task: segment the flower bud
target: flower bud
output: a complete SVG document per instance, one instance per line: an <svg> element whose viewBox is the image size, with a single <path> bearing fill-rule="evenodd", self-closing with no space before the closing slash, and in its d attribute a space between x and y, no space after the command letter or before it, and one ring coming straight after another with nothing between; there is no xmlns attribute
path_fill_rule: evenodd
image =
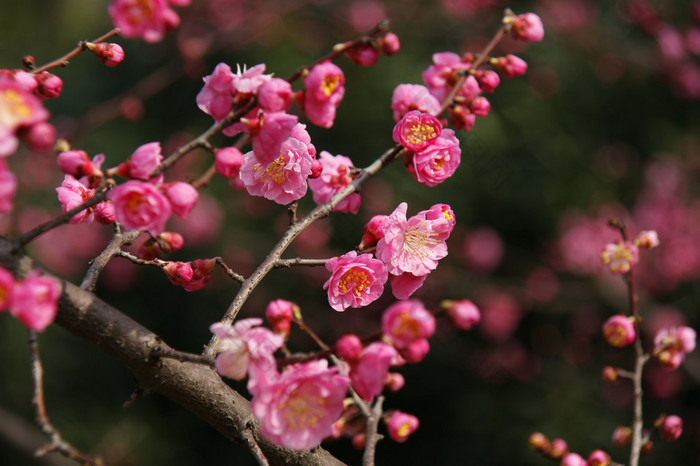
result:
<svg viewBox="0 0 700 466"><path fill-rule="evenodd" d="M238 148L232 146L215 150L215 170L221 175L228 178L234 178L238 176L240 169L244 162L242 154Z"/></svg>
<svg viewBox="0 0 700 466"><path fill-rule="evenodd" d="M194 275L193 269L188 263L178 262L169 262L164 266L163 270L170 281L177 286L182 286L191 281Z"/></svg>
<svg viewBox="0 0 700 466"><path fill-rule="evenodd" d="M612 442L614 446L621 447L626 447L631 445L633 433L631 428L627 426L619 426L613 431L612 438Z"/></svg>
<svg viewBox="0 0 700 466"><path fill-rule="evenodd" d="M400 49L400 43L399 39L397 35L389 31L381 40L381 48L383 53L387 55L392 55L398 53Z"/></svg>
<svg viewBox="0 0 700 466"><path fill-rule="evenodd" d="M389 435L395 441L400 443L406 441L409 435L413 433L419 426L419 420L415 416L398 411L394 411L390 416L387 422L387 424Z"/></svg>
<svg viewBox="0 0 700 466"><path fill-rule="evenodd" d="M184 182L176 182L169 185L163 185L165 193L171 205L173 214L182 218L186 218L198 201L198 192L191 184Z"/></svg>
<svg viewBox="0 0 700 466"><path fill-rule="evenodd" d="M352 438L351 442L354 448L358 450L364 450L366 446L366 442L367 438L365 433L359 433L355 435Z"/></svg>
<svg viewBox="0 0 700 466"><path fill-rule="evenodd" d="M469 330L475 326L480 322L481 316L480 312L476 305L471 300L446 300L441 303L441 307L447 311L447 313L454 325L463 330Z"/></svg>
<svg viewBox="0 0 700 466"><path fill-rule="evenodd" d="M607 453L599 449L592 451L588 458L588 466L609 466L611 459Z"/></svg>
<svg viewBox="0 0 700 466"><path fill-rule="evenodd" d="M385 215L376 215L370 219L368 223L364 227L364 233L358 248L361 250L375 246L380 239L384 237L383 227L389 217Z"/></svg>
<svg viewBox="0 0 700 466"><path fill-rule="evenodd" d="M385 382L385 385L390 391L395 392L401 389L405 384L405 379L402 374L393 372L388 372Z"/></svg>
<svg viewBox="0 0 700 466"><path fill-rule="evenodd" d="M401 356L409 363L415 364L419 362L426 356L430 349L429 343L427 339L418 339L413 341L405 348L400 351Z"/></svg>
<svg viewBox="0 0 700 466"><path fill-rule="evenodd" d="M630 318L624 315L616 315L609 318L603 325L603 333L605 338L610 345L617 347L624 347L634 342L636 335L635 326Z"/></svg>
<svg viewBox="0 0 700 466"><path fill-rule="evenodd" d="M322 175L323 169L323 165L321 161L317 159L314 159L311 165L311 172L308 178L315 179Z"/></svg>
<svg viewBox="0 0 700 466"><path fill-rule="evenodd" d="M544 34L544 30L542 22L539 16L533 13L526 13L517 16L511 15L504 17L504 24L511 24L510 32L515 39L530 42L542 41Z"/></svg>
<svg viewBox="0 0 700 466"><path fill-rule="evenodd" d="M279 299L270 302L266 309L266 318L276 333L287 335L291 329L291 325L294 315L294 308L298 306L290 301Z"/></svg>
<svg viewBox="0 0 700 466"><path fill-rule="evenodd" d="M665 441L673 441L678 439L682 433L683 427L682 419L679 416L673 415L661 416L654 422L654 426L658 429L661 438Z"/></svg>
<svg viewBox="0 0 700 466"><path fill-rule="evenodd" d="M116 214L114 205L110 202L100 202L95 206L94 211L94 217L97 222L104 225L108 225L113 224L116 220Z"/></svg>
<svg viewBox="0 0 700 466"><path fill-rule="evenodd" d="M344 53L352 60L354 64L364 66L372 66L376 64L381 54L381 53L378 49L371 45L360 44L360 45L350 48Z"/></svg>
<svg viewBox="0 0 700 466"><path fill-rule="evenodd" d="M652 230L640 232L636 239L634 240L634 244L641 249L646 249L650 250L660 245L660 240L659 240L657 232Z"/></svg>
<svg viewBox="0 0 700 466"><path fill-rule="evenodd" d="M538 432L530 433L529 440L528 440L530 448L545 455L550 453L551 445L549 439L542 433Z"/></svg>
<svg viewBox="0 0 700 466"><path fill-rule="evenodd" d="M98 58L105 66L113 67L120 63L124 58L124 52L121 46L115 43L100 43L96 44L87 42L86 45Z"/></svg>
<svg viewBox="0 0 700 466"><path fill-rule="evenodd" d="M497 88L500 83L500 77L495 71L491 70L479 70L474 73L474 75L477 81L482 92L487 93L492 93Z"/></svg>
<svg viewBox="0 0 700 466"><path fill-rule="evenodd" d="M363 346L359 337L353 334L343 335L337 342L335 347L336 351L336 354L345 361L350 363L355 362L360 358Z"/></svg>
<svg viewBox="0 0 700 466"><path fill-rule="evenodd" d="M579 455L575 453L568 453L562 460L559 466L587 466L587 462Z"/></svg>
<svg viewBox="0 0 700 466"><path fill-rule="evenodd" d="M491 64L493 64L504 78L514 78L523 75L527 70L527 63L520 58L511 54L509 54L504 57L491 58Z"/></svg>
<svg viewBox="0 0 700 466"><path fill-rule="evenodd" d="M568 447L567 443L562 439L558 438L551 441L551 445L548 456L554 459L559 460L563 458L568 452Z"/></svg>
<svg viewBox="0 0 700 466"><path fill-rule="evenodd" d="M603 368L602 375L603 381L608 382L616 382L619 378L619 369L615 368L611 366L606 366Z"/></svg>
<svg viewBox="0 0 700 466"><path fill-rule="evenodd" d="M26 141L32 149L41 152L50 150L53 147L56 140L56 130L54 126L46 122L42 122L31 125L28 129L25 135Z"/></svg>

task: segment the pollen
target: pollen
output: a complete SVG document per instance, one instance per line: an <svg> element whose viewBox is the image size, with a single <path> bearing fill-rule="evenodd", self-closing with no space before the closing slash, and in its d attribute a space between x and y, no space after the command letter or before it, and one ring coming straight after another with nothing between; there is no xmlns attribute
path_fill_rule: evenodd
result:
<svg viewBox="0 0 700 466"><path fill-rule="evenodd" d="M31 107L26 102L21 93L13 89L7 89L0 92L0 127L13 127L30 118L32 113Z"/></svg>
<svg viewBox="0 0 700 466"><path fill-rule="evenodd" d="M428 256L432 247L438 244L439 241L429 235L427 230L421 228L417 225L412 228L407 229L404 233L403 252L422 259Z"/></svg>
<svg viewBox="0 0 700 466"><path fill-rule="evenodd" d="M271 180L278 184L284 184L287 180L286 174L284 169L287 163L282 155L281 155L272 162L263 170L259 163L254 165L253 168L256 173L255 177L259 179L263 183L269 180Z"/></svg>
<svg viewBox="0 0 700 466"><path fill-rule="evenodd" d="M405 141L411 145L418 146L426 142L434 140L438 135L435 127L432 125L424 123L418 123L404 128Z"/></svg>
<svg viewBox="0 0 700 466"><path fill-rule="evenodd" d="M343 293L347 293L348 289L352 289L353 293L359 298L362 294L363 290L371 285L371 282L366 272L353 268L342 275L339 280L338 287Z"/></svg>
<svg viewBox="0 0 700 466"><path fill-rule="evenodd" d="M321 88L325 95L329 97L334 93L338 86L341 79L341 75L327 75L324 79L322 85L321 83Z"/></svg>

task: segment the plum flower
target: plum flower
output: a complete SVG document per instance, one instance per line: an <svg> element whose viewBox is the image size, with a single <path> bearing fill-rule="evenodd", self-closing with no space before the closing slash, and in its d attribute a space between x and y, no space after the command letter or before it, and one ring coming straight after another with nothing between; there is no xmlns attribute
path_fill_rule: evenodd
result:
<svg viewBox="0 0 700 466"><path fill-rule="evenodd" d="M629 242L619 242L607 244L601 255L603 263L608 266L612 273L621 275L629 272L639 261L639 249L633 244Z"/></svg>
<svg viewBox="0 0 700 466"><path fill-rule="evenodd" d="M334 156L325 151L321 151L319 158L322 164L323 168L319 177L309 180L309 186L312 191L314 201L318 204L323 204L329 202L336 193L339 192L351 183L353 179L351 171L354 167L352 161L347 157L340 155ZM333 208L333 211L357 213L361 203L361 198L359 193L352 193Z"/></svg>
<svg viewBox="0 0 700 466"><path fill-rule="evenodd" d="M305 85L303 105L305 113L311 122L320 127L329 128L333 125L338 107L345 94L345 78L341 69L330 61L325 61L312 67L308 74L304 79L304 87Z"/></svg>
<svg viewBox="0 0 700 466"><path fill-rule="evenodd" d="M301 364L288 366L282 374L267 385L256 390L251 401L251 407L254 414L261 422L260 429L263 436L278 445L294 449L310 449L318 446L323 439L331 435L334 424L343 412L343 402L350 383L348 376L338 374L338 368L328 368L327 360L316 360Z"/></svg>
<svg viewBox="0 0 700 466"><path fill-rule="evenodd" d="M453 130L444 128L434 142L418 152L414 153L407 165L407 170L418 182L427 186L433 187L444 181L455 173L460 164L461 158L461 150L457 139Z"/></svg>
<svg viewBox="0 0 700 466"><path fill-rule="evenodd" d="M95 196L95 189L90 189L70 175L65 175L62 185L56 188L58 195L58 199L62 206L62 212L66 212L80 205L91 198ZM71 217L70 224L85 223L91 223L94 217L92 209L85 209Z"/></svg>
<svg viewBox="0 0 700 466"><path fill-rule="evenodd" d="M393 140L401 145L410 151L417 152L427 148L439 137L442 130L442 126L438 119L432 115L415 110L406 113L396 125L393 130Z"/></svg>
<svg viewBox="0 0 700 466"><path fill-rule="evenodd" d="M451 89L458 79L456 72L460 70L465 70L469 68L471 64L463 62L460 56L453 52L440 52L432 55L433 64L426 69L422 74L422 78L430 92L438 101L444 100L448 95Z"/></svg>
<svg viewBox="0 0 700 466"><path fill-rule="evenodd" d="M154 186L150 183L133 180L117 186L108 193L108 198L114 204L116 219L126 230L136 230L147 231L154 235L160 234L169 218L171 213L171 205L167 198Z"/></svg>
<svg viewBox="0 0 700 466"><path fill-rule="evenodd" d="M685 354L692 352L695 348L696 344L696 333L694 329L686 326L677 326L679 327L665 328L658 331L654 338L654 347L653 354L659 361L663 365L669 368L674 369L678 368L685 358Z"/></svg>
<svg viewBox="0 0 700 466"><path fill-rule="evenodd" d="M441 307L446 310L449 317L455 326L463 330L469 330L479 323L481 319L481 313L475 304L471 300L446 300L441 303Z"/></svg>
<svg viewBox="0 0 700 466"><path fill-rule="evenodd" d="M417 275L426 275L437 267L438 260L447 255L447 247L444 241L432 228L432 222L426 220L424 216L418 215L414 216L409 219L406 218L407 204L402 202L389 217L384 226L384 237L378 241L376 254L387 266L389 273L399 275L403 272L408 272Z"/></svg>
<svg viewBox="0 0 700 466"><path fill-rule="evenodd" d="M159 167L163 157L161 151L161 147L160 142L151 142L140 146L136 149L126 162L117 167L117 173L123 177L128 178L144 180L148 180L153 172Z"/></svg>
<svg viewBox="0 0 700 466"><path fill-rule="evenodd" d="M417 300L407 300L397 302L386 309L382 317L382 327L383 339L391 344L400 350L407 348L416 341L426 339L432 336L435 330L435 318L424 306L422 302Z"/></svg>
<svg viewBox="0 0 700 466"><path fill-rule="evenodd" d="M163 39L166 32L179 26L180 19L176 12L167 4L187 5L190 0L115 0L108 6L108 11L115 26L120 29L120 34L129 38L142 38L148 42L157 42Z"/></svg>
<svg viewBox="0 0 700 466"><path fill-rule="evenodd" d="M12 171L7 168L6 162L2 159L0 159L0 215L13 209L13 202L17 187L17 178Z"/></svg>
<svg viewBox="0 0 700 466"><path fill-rule="evenodd" d="M284 112L265 113L261 120L261 126L258 133L253 138L253 151L258 161L264 164L270 163L279 155L282 143L288 139L291 135L292 129L298 124L298 117Z"/></svg>
<svg viewBox="0 0 700 466"><path fill-rule="evenodd" d="M205 84L196 97L196 102L199 108L204 112L212 116L217 122L224 119L232 109L232 92L231 88L234 76L229 65L223 63L219 63L211 74L203 78Z"/></svg>
<svg viewBox="0 0 700 466"><path fill-rule="evenodd" d="M391 107L393 111L393 119L398 122L406 113L412 110L417 110L424 113L435 115L440 111L440 103L430 92L425 86L414 84L400 84L393 90Z"/></svg>
<svg viewBox="0 0 700 466"><path fill-rule="evenodd" d="M627 346L635 341L636 335L635 325L631 319L624 315L614 315L607 320L603 325L603 333L606 340L610 345L617 347L622 347Z"/></svg>
<svg viewBox="0 0 700 466"><path fill-rule="evenodd" d="M50 277L40 276L38 271L34 270L23 280L16 285L13 293L10 313L17 318L31 330L42 331L53 322L57 312L57 303L61 293L61 287L58 281Z"/></svg>
<svg viewBox="0 0 700 466"><path fill-rule="evenodd" d="M250 365L255 365L264 370L275 368L274 352L281 347L284 341L283 337L263 327L259 327L263 321L259 318L250 318L237 321L233 326L217 322L210 326L210 331L220 338L217 348L217 355L215 363L216 369L219 374L237 380L243 380L248 373Z"/></svg>
<svg viewBox="0 0 700 466"><path fill-rule="evenodd" d="M356 308L366 306L380 297L388 277L386 269L382 261L373 258L371 254L362 254L358 256L357 252L351 251L342 256L330 259L325 264L327 270L331 272L331 277L324 283L323 288L328 290L329 305L337 311L342 312L348 307Z"/></svg>
<svg viewBox="0 0 700 466"><path fill-rule="evenodd" d="M311 166L313 159L310 153L308 144L294 137L290 137L281 144L279 155L269 163L265 164L258 160L254 152L250 152L244 155L244 163L240 171L240 178L243 182L249 194L264 197L283 205L302 198L307 190L307 179L311 171Z"/></svg>
<svg viewBox="0 0 700 466"><path fill-rule="evenodd" d="M5 157L11 154L17 149L18 143L16 131L22 128L31 126L47 120L49 116L48 112L43 106L38 98L20 84L12 80L0 77L0 157Z"/></svg>
<svg viewBox="0 0 700 466"><path fill-rule="evenodd" d="M537 42L542 40L544 36L544 30L542 22L539 16L534 13L526 13L517 16L513 15L507 15L504 19L504 23L510 24L510 31L513 37L516 39L529 42Z"/></svg>
<svg viewBox="0 0 700 466"><path fill-rule="evenodd" d="M395 441L400 443L405 442L408 438L419 426L419 421L417 417L400 411L394 411L387 421L387 425L389 436Z"/></svg>

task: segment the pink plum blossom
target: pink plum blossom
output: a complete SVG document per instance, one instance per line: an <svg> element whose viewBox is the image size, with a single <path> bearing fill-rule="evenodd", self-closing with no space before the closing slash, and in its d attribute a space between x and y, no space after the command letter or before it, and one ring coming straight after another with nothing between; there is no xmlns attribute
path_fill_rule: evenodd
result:
<svg viewBox="0 0 700 466"><path fill-rule="evenodd" d="M390 343L400 350L406 348L412 343L417 340L426 339L431 337L435 330L435 318L424 306L422 302L417 300L406 300L397 302L388 307L383 314L382 319L382 326L383 338L386 342Z"/></svg>
<svg viewBox="0 0 700 466"><path fill-rule="evenodd" d="M426 220L424 216L418 215L414 216L409 219L406 218L407 204L402 202L389 217L384 226L384 237L377 242L376 256L386 264L390 274L399 275L404 272L408 272L418 276L427 274L437 267L438 260L447 255L447 247L444 241L432 227L432 222Z"/></svg>
<svg viewBox="0 0 700 466"><path fill-rule="evenodd" d="M298 306L294 303L280 298L269 303L266 309L266 318L276 333L286 335L289 333L295 313L299 311Z"/></svg>
<svg viewBox="0 0 700 466"><path fill-rule="evenodd" d="M238 176L240 169L243 164L243 156L241 152L237 147L232 146L215 150L215 170L221 175L228 178L235 178Z"/></svg>
<svg viewBox="0 0 700 466"><path fill-rule="evenodd" d="M199 197L198 191L190 184L185 182L176 182L169 184L163 185L162 188L165 194L170 202L173 214L182 218L186 218L197 202Z"/></svg>
<svg viewBox="0 0 700 466"><path fill-rule="evenodd" d="M284 112L276 112L264 114L261 120L261 125L259 131L253 136L253 151L258 161L263 164L268 164L277 158L280 154L282 144L291 136L291 132L298 122L298 117Z"/></svg>
<svg viewBox="0 0 700 466"><path fill-rule="evenodd" d="M619 241L605 245L604 251L600 254L604 264L608 266L612 273L621 275L627 273L639 262L639 251L636 245L629 242L624 242Z"/></svg>
<svg viewBox="0 0 700 466"><path fill-rule="evenodd" d="M261 108L266 112L285 112L291 107L291 101L292 89L290 83L283 79L279 78L272 78L260 86L258 93L258 102Z"/></svg>
<svg viewBox="0 0 700 466"><path fill-rule="evenodd" d="M441 107L440 103L430 92L425 86L414 84L400 84L393 90L391 107L393 111L393 119L397 122L409 111L414 110L433 115L437 115Z"/></svg>
<svg viewBox="0 0 700 466"><path fill-rule="evenodd" d="M267 164L260 162L253 151L244 155L244 163L240 171L240 178L243 182L249 194L264 197L284 205L301 198L307 192L307 178L311 172L312 156L309 152L309 146L304 142L297 139L292 136L282 143L279 156L271 162Z"/></svg>
<svg viewBox="0 0 700 466"><path fill-rule="evenodd" d="M16 131L21 128L28 127L47 120L49 116L48 111L44 108L39 99L28 91L20 84L0 76L0 157L5 157L11 154L17 149L18 143Z"/></svg>
<svg viewBox="0 0 700 466"><path fill-rule="evenodd" d="M190 262L189 263L193 271L192 279L181 286L187 291L196 291L204 287L211 277L216 263L216 259L198 259Z"/></svg>
<svg viewBox="0 0 700 466"><path fill-rule="evenodd" d="M362 66L372 66L376 64L381 55L381 51L376 48L373 44L360 44L350 48L345 53L352 61L354 64Z"/></svg>
<svg viewBox="0 0 700 466"><path fill-rule="evenodd" d="M445 309L453 324L459 328L465 330L469 330L478 324L481 319L481 315L479 309L472 301L464 299L465 300L448 300L440 304Z"/></svg>
<svg viewBox="0 0 700 466"><path fill-rule="evenodd" d="M419 420L415 416L399 411L393 411L388 420L387 421L387 427L390 438L399 443L405 442L408 438L419 426Z"/></svg>
<svg viewBox="0 0 700 466"><path fill-rule="evenodd" d="M215 323L210 326L210 331L219 337L215 364L218 374L237 380L242 380L248 375L251 364L265 371L270 369L275 370L274 352L281 347L284 341L283 337L261 326L263 320L259 318L249 318L237 321L233 326L227 325L220 322Z"/></svg>
<svg viewBox="0 0 700 466"><path fill-rule="evenodd" d="M407 165L408 172L420 183L432 187L436 186L453 175L460 164L461 158L461 150L457 139L453 130L445 128L434 141L423 149L414 153Z"/></svg>
<svg viewBox="0 0 700 466"><path fill-rule="evenodd" d="M338 368L328 368L327 360L316 360L301 364L288 366L278 378L270 382L267 386L256 391L251 401L251 407L254 414L261 422L260 429L263 436L278 445L294 449L308 449L317 447L323 439L331 435L334 424L342 414L344 406L343 402L350 383L348 376L338 374Z"/></svg>
<svg viewBox="0 0 700 466"><path fill-rule="evenodd" d="M325 61L312 67L304 79L304 84L305 88L303 104L304 110L307 116L312 123L320 127L329 128L333 125L338 107L345 94L345 78L341 69L330 61Z"/></svg>
<svg viewBox="0 0 700 466"><path fill-rule="evenodd" d="M53 322L57 312L57 305L61 292L61 286L58 281L50 277L42 276L35 269L25 279L17 283L13 292L10 313L17 318L31 330L42 331Z"/></svg>
<svg viewBox="0 0 700 466"><path fill-rule="evenodd" d="M395 126L393 130L393 140L409 150L415 152L422 151L433 144L440 134L442 130L442 126L438 119L430 114L421 112L416 110L412 110L403 115L401 119Z"/></svg>
<svg viewBox="0 0 700 466"><path fill-rule="evenodd" d="M660 245L660 241L657 232L652 230L640 232L633 242L638 248L650 250Z"/></svg>
<svg viewBox="0 0 700 466"><path fill-rule="evenodd" d="M351 385L359 395L367 401L371 401L374 397L379 395L383 390L385 381L392 362L398 355L395 348L387 344L379 342L373 342L363 349L358 361L351 365L350 375Z"/></svg>
<svg viewBox="0 0 700 466"><path fill-rule="evenodd" d="M13 202L17 187L17 179L13 172L7 168L7 164L4 159L0 159L0 214L8 212L13 209Z"/></svg>
<svg viewBox="0 0 700 466"><path fill-rule="evenodd" d="M252 94L257 94L260 88L272 78L269 74L264 74L266 68L265 64L259 64L249 68L244 67L243 70L239 67L233 77L231 85L234 97L238 99L248 99Z"/></svg>
<svg viewBox="0 0 700 466"><path fill-rule="evenodd" d="M611 459L608 453L602 450L598 449L591 452L587 460L587 466L609 466Z"/></svg>
<svg viewBox="0 0 700 466"><path fill-rule="evenodd" d="M8 310L11 304L15 286L15 280L13 274L2 266L0 266L0 312L3 311Z"/></svg>
<svg viewBox="0 0 700 466"><path fill-rule="evenodd" d="M382 48L382 52L387 55L393 55L399 52L400 48L400 41L397 35L391 32L389 32L383 37L381 42Z"/></svg>
<svg viewBox="0 0 700 466"><path fill-rule="evenodd" d="M537 42L542 40L544 36L544 30L542 21L538 15L534 13L526 13L517 16L509 15L504 18L504 22L509 23L512 36L516 39L529 42Z"/></svg>
<svg viewBox="0 0 700 466"><path fill-rule="evenodd" d="M203 80L205 84L196 97L196 102L199 108L204 112L212 116L217 122L224 119L232 109L233 98L232 97L232 84L234 76L229 65L220 62L215 68L212 74L204 77Z"/></svg>
<svg viewBox="0 0 700 466"><path fill-rule="evenodd" d="M58 195L58 199L62 206L62 212L66 212L84 203L95 195L95 189L90 189L70 175L65 175L62 185L56 188ZM84 223L91 223L94 218L92 208L81 211L71 217L70 224Z"/></svg>
<svg viewBox="0 0 700 466"><path fill-rule="evenodd" d="M491 70L478 70L474 72L474 76L481 91L485 93L493 93L500 83L500 77L495 71Z"/></svg>
<svg viewBox="0 0 700 466"><path fill-rule="evenodd" d="M194 273L190 264L181 262L169 261L163 268L163 270L170 281L177 286L183 286L192 280Z"/></svg>
<svg viewBox="0 0 700 466"><path fill-rule="evenodd" d="M358 255L356 251L350 251L342 256L330 259L325 264L327 270L331 273L331 277L324 283L323 288L328 290L329 303L334 310L341 312L348 307L358 308L366 306L380 297L388 277L386 269L383 262L374 258L369 254Z"/></svg>
<svg viewBox="0 0 700 466"><path fill-rule="evenodd" d="M136 230L147 231L154 235L158 235L163 231L171 213L171 205L166 196L161 193L159 189L149 183L133 180L117 186L108 193L108 199L114 204L116 219L126 230Z"/></svg>
<svg viewBox="0 0 700 466"><path fill-rule="evenodd" d="M40 122L30 126L23 134L25 141L31 149L40 152L45 152L51 150L54 146L57 136L55 127L51 124L47 122Z"/></svg>
<svg viewBox="0 0 700 466"><path fill-rule="evenodd" d="M161 146L159 142L153 142L142 145L136 149L126 163L126 167L118 167L119 174L127 178L144 180L148 180L153 172L159 167L163 157L161 153Z"/></svg>
<svg viewBox="0 0 700 466"><path fill-rule="evenodd" d="M319 177L309 180L309 186L312 191L314 200L319 205L329 202L335 194L341 191L353 181L353 176L350 171L354 169L352 161L347 157L340 155L334 156L325 151L321 151L319 158L323 168ZM333 211L357 213L361 203L361 198L359 193L352 193L333 208Z"/></svg>
<svg viewBox="0 0 700 466"><path fill-rule="evenodd" d="M685 358L685 354L692 352L695 348L696 344L696 331L690 327L684 326L676 326L678 327L664 328L660 329L654 337L654 349L653 354L659 361L663 365L669 368L674 369L678 368Z"/></svg>
<svg viewBox="0 0 700 466"><path fill-rule="evenodd" d="M170 8L167 0L115 0L108 6L108 11L115 26L120 29L120 34L128 38L141 38L148 42L157 42L163 39L166 32L177 27L180 23L180 19L176 12ZM184 6L190 2L177 1L171 3Z"/></svg>
<svg viewBox="0 0 700 466"><path fill-rule="evenodd" d="M415 364L421 361L426 356L430 349L430 345L427 339L418 339L413 341L405 348L401 349L401 357L408 363Z"/></svg>
<svg viewBox="0 0 700 466"><path fill-rule="evenodd" d="M439 102L445 99L458 79L456 72L460 70L465 70L470 67L470 63L464 63L458 54L451 52L442 52L433 54L433 64L426 69L422 74L422 78L430 92Z"/></svg>
<svg viewBox="0 0 700 466"><path fill-rule="evenodd" d="M390 274L389 277L394 297L398 299L407 299L424 284L427 275L415 275L408 272L404 272L399 274Z"/></svg>
<svg viewBox="0 0 700 466"><path fill-rule="evenodd" d="M353 334L343 335L336 343L335 350L337 355L348 363L353 364L358 362L362 353L363 347L362 342L358 336Z"/></svg>
<svg viewBox="0 0 700 466"><path fill-rule="evenodd" d="M624 315L614 315L607 320L603 325L603 333L607 342L611 345L617 347L623 347L633 343L636 337L636 332L634 323L630 318Z"/></svg>
<svg viewBox="0 0 700 466"><path fill-rule="evenodd" d="M59 77L47 71L42 72L37 74L33 74L34 79L36 80L37 86L34 90L34 94L42 100L58 97L62 90L63 82Z"/></svg>

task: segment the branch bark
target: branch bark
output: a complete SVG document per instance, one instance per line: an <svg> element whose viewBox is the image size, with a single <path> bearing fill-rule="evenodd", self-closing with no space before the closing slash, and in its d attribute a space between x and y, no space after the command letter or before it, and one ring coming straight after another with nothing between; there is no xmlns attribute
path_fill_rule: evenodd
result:
<svg viewBox="0 0 700 466"><path fill-rule="evenodd" d="M114 357L134 374L141 388L160 394L189 410L210 425L225 437L251 451L258 447L271 465L340 465L344 464L322 448L306 451L296 451L279 447L262 438L259 431L258 422L252 414L248 400L227 385L211 367L198 364L154 356L154 352L173 351L158 336L93 294L55 276L62 282L63 290L55 323ZM0 264L19 277L23 277L38 266L8 239L0 237Z"/></svg>

